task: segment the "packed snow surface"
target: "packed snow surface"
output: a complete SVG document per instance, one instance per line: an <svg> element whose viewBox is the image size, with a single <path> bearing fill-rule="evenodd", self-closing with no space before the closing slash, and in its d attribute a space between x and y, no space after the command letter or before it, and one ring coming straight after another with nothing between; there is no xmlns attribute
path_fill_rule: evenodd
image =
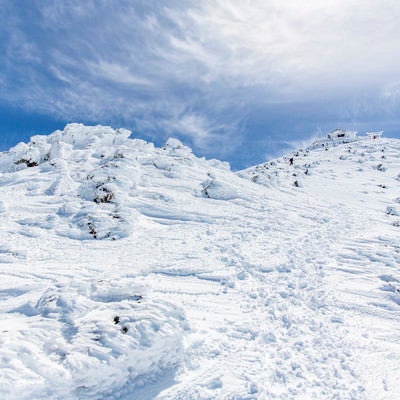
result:
<svg viewBox="0 0 400 400"><path fill-rule="evenodd" d="M0 155L0 316L0 399L132 399L187 400L224 399L228 400L301 399L399 399L400 369L400 141L393 139L358 139L346 144L334 140L320 141L297 152L235 174L226 163L198 158L178 140L171 139L161 148L131 137L129 131L72 124L48 136L36 136Z"/></svg>

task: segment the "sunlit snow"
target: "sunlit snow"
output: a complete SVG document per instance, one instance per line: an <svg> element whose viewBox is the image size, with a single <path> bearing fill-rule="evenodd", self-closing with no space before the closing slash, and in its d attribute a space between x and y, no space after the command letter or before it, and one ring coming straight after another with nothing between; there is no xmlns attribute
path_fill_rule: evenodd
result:
<svg viewBox="0 0 400 400"><path fill-rule="evenodd" d="M169 139L163 148L132 137L130 131L70 124L48 136L35 136L0 155L0 313L0 399L169 399L249 399L397 399L400 377L400 140L356 137L344 144L342 140L322 139L283 157L235 174L225 162L200 158L176 139Z"/></svg>

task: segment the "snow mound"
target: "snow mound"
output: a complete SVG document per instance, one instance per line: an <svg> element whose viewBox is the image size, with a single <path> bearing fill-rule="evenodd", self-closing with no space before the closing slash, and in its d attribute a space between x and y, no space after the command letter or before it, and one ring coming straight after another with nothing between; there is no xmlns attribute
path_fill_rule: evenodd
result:
<svg viewBox="0 0 400 400"><path fill-rule="evenodd" d="M175 368L182 362L182 336L185 323L183 313L173 305L152 300L151 295L145 292L143 287L136 287L130 282L115 282L101 280L92 285L75 287L60 285L47 288L36 301L32 300L20 306L8 315L8 330L2 334L2 340L8 344L3 354L3 361L8 360L9 364L2 367L0 374L0 393L2 398L13 399L37 399L41 398L62 399L98 399L98 393L102 393L103 398L133 390L156 378L169 368ZM30 324L29 335L26 331L28 320L36 320Z"/></svg>
<svg viewBox="0 0 400 400"><path fill-rule="evenodd" d="M214 174L209 174L209 178L202 183L203 188L202 192L205 197L213 199L222 200L231 200L240 197L237 189L228 182L216 178Z"/></svg>

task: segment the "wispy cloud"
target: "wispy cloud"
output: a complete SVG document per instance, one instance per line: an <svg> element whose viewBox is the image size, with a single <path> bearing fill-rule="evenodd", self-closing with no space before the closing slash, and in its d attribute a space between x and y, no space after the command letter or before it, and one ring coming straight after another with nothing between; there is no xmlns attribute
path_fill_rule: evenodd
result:
<svg viewBox="0 0 400 400"><path fill-rule="evenodd" d="M95 75L100 79L108 80L109 81L126 85L144 85L148 86L152 85L151 80L139 76L130 70L128 66L117 63L105 61L101 61L97 63L89 63L88 67L91 71L94 77Z"/></svg>
<svg viewBox="0 0 400 400"><path fill-rule="evenodd" d="M295 91L320 88L334 89L338 85L344 90L351 82L353 90L363 85L373 85L398 75L398 64L400 53L395 51L400 32L400 27L396 22L400 14L400 7L397 1L389 0L383 2L373 1L338 0L320 1L311 0L303 3L292 1L272 1L256 0L240 2L226 0L216 2L212 1L204 2L202 9L190 14L191 23L194 27L196 37L201 37L204 43L210 43L214 55L221 57L221 62L214 62L215 66L224 65L222 69L214 68L212 72L216 81L222 78L234 79L231 84L248 86L265 85L279 98L283 97L280 89L281 85L292 86L291 99ZM179 14L181 26L186 16Z"/></svg>

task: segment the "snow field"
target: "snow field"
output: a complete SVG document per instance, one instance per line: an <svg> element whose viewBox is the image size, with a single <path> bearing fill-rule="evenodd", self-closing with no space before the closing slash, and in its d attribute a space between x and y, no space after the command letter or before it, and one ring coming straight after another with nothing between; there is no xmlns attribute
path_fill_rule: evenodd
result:
<svg viewBox="0 0 400 400"><path fill-rule="evenodd" d="M396 140L362 141L320 148L312 146L295 154L293 167L284 158L235 174L223 162L196 158L186 146L171 138L161 150L141 140L130 139L127 131L73 124L47 137L35 137L0 156L0 313L4 324L0 332L0 397L10 399L237 399L397 399L400 353L399 331L399 247L396 209L399 197L400 145Z"/></svg>

